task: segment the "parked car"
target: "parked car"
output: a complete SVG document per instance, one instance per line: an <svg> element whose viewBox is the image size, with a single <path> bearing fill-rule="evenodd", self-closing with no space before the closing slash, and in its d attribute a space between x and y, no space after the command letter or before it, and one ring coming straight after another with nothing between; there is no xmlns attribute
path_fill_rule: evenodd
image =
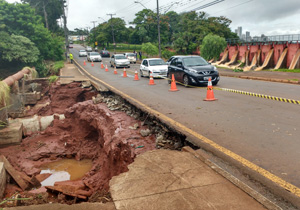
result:
<svg viewBox="0 0 300 210"><path fill-rule="evenodd" d="M84 50L80 50L79 53L79 57L86 57L87 56L87 52Z"/></svg>
<svg viewBox="0 0 300 210"><path fill-rule="evenodd" d="M111 67L115 66L118 67L126 67L130 68L130 63L128 59L122 54L115 54L114 56L113 54L110 60Z"/></svg>
<svg viewBox="0 0 300 210"><path fill-rule="evenodd" d="M149 78L151 71L153 76L154 77L167 77L168 67L168 66L162 59L158 58L149 58L143 60L140 66L140 75L141 77L148 76Z"/></svg>
<svg viewBox="0 0 300 210"><path fill-rule="evenodd" d="M90 61L97 61L101 62L102 60L102 58L98 52L88 52L87 55L87 60Z"/></svg>
<svg viewBox="0 0 300 210"><path fill-rule="evenodd" d="M199 56L179 56L173 59L168 67L168 74L169 82L170 84L171 75L174 74L175 80L179 82L182 82L185 86L192 85L198 85L207 84L210 77L213 85L217 85L220 79L219 72L218 72L216 67L207 62L206 60Z"/></svg>
<svg viewBox="0 0 300 210"><path fill-rule="evenodd" d="M136 54L134 53L126 53L124 54L126 58L131 62L129 63L134 63L135 65L136 61Z"/></svg>
<svg viewBox="0 0 300 210"><path fill-rule="evenodd" d="M110 52L106 50L101 50L100 53L101 56L104 57L110 57Z"/></svg>
<svg viewBox="0 0 300 210"><path fill-rule="evenodd" d="M86 48L87 53L88 52L92 52L92 47L88 46Z"/></svg>

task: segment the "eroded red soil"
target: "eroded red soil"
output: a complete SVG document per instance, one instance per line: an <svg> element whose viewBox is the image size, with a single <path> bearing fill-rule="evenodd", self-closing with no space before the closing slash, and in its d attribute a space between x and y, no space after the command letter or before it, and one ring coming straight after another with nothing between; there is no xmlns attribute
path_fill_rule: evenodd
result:
<svg viewBox="0 0 300 210"><path fill-rule="evenodd" d="M23 139L21 145L7 147L0 149L0 153L4 155L17 170L24 172L29 176L33 176L39 174L40 170L39 168L42 164L63 158L92 159L93 163L93 167L81 180L75 181L70 181L57 183L57 186L69 190L78 195L83 195L88 197L97 192L109 191L109 181L112 177L128 170L127 165L133 162L136 155L151 150L155 149L155 136L151 135L143 138L140 133L140 129L148 129L144 126L140 122L120 111L110 111L107 107L105 103L94 104L92 100L83 101L96 93L86 89L82 89L78 83L74 83L66 86L53 85L50 89L49 94L50 105L35 111L39 114L44 115L55 113L64 113L66 118L62 120L55 119L52 125L44 131ZM136 129L128 128L136 124L140 126Z"/></svg>

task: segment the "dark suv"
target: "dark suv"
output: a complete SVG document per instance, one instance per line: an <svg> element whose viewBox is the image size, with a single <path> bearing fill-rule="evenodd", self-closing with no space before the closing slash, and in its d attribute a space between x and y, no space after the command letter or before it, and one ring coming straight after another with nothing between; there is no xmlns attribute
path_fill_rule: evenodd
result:
<svg viewBox="0 0 300 210"><path fill-rule="evenodd" d="M110 57L110 52L106 50L101 50L100 53L101 56L104 57Z"/></svg>
<svg viewBox="0 0 300 210"><path fill-rule="evenodd" d="M176 56L176 58L172 59L168 67L168 78L171 79L172 74L174 74L175 80L175 81L182 82L185 86L192 85L198 85L207 84L210 77L213 85L217 85L220 79L219 72L218 72L216 67L207 62L206 60L199 56ZM167 81L169 81L170 84L170 80Z"/></svg>

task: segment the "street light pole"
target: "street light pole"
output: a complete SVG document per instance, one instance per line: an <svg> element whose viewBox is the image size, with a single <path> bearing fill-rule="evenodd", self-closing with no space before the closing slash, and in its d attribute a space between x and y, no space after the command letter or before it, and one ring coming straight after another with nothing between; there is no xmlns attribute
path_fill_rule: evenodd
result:
<svg viewBox="0 0 300 210"><path fill-rule="evenodd" d="M160 24L159 9L159 0L157 0L157 19L158 33L158 37L159 51L159 57L161 58L162 57L161 54L161 47L160 32Z"/></svg>
<svg viewBox="0 0 300 210"><path fill-rule="evenodd" d="M64 1L62 1L63 18L64 26L65 41L66 47L66 57L67 59L67 55L69 54L69 48L68 33L67 24L67 20L65 12L65 8Z"/></svg>
<svg viewBox="0 0 300 210"><path fill-rule="evenodd" d="M93 22L93 42L95 43L92 43L96 46L95 44L96 40L95 35L95 23L98 21L91 21L92 24Z"/></svg>
<svg viewBox="0 0 300 210"><path fill-rule="evenodd" d="M160 32L160 24L159 9L159 1L157 0L157 20L158 32L158 36L159 52L159 56L161 59L161 47ZM147 9L142 3L138 1L134 1L134 3L138 3L142 5L145 9Z"/></svg>
<svg viewBox="0 0 300 210"><path fill-rule="evenodd" d="M134 3L138 3L142 5L145 9L149 9L148 8L144 6L141 2L137 1L134 1Z"/></svg>
<svg viewBox="0 0 300 210"><path fill-rule="evenodd" d="M115 55L116 51L115 53L115 48L116 42L115 44L114 30L112 20L112 16L117 14L106 14L110 16L111 16L111 20L112 34L113 38L114 52Z"/></svg>

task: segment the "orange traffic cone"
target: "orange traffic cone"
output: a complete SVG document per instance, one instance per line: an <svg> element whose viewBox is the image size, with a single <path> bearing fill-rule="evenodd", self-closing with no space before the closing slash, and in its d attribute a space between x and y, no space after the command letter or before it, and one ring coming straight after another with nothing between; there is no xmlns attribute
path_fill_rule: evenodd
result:
<svg viewBox="0 0 300 210"><path fill-rule="evenodd" d="M155 85L152 73L151 71L150 75L149 79L150 77L149 84L150 85Z"/></svg>
<svg viewBox="0 0 300 210"><path fill-rule="evenodd" d="M123 77L127 77L126 68L124 66Z"/></svg>
<svg viewBox="0 0 300 210"><path fill-rule="evenodd" d="M116 67L114 67L114 74L118 74L117 69L116 71Z"/></svg>
<svg viewBox="0 0 300 210"><path fill-rule="evenodd" d="M135 71L134 81L138 81L139 80L138 73L139 72Z"/></svg>
<svg viewBox="0 0 300 210"><path fill-rule="evenodd" d="M174 74L172 74L171 86L172 87L168 90L174 92L175 91L179 91L176 86L175 77L174 79Z"/></svg>
<svg viewBox="0 0 300 210"><path fill-rule="evenodd" d="M86 66L86 62L85 59L83 65Z"/></svg>
<svg viewBox="0 0 300 210"><path fill-rule="evenodd" d="M105 68L104 67L103 63L101 61L101 69Z"/></svg>
<svg viewBox="0 0 300 210"><path fill-rule="evenodd" d="M108 68L106 64L105 71L108 72Z"/></svg>
<svg viewBox="0 0 300 210"><path fill-rule="evenodd" d="M94 64L92 60L91 66L94 67Z"/></svg>
<svg viewBox="0 0 300 210"><path fill-rule="evenodd" d="M206 101L214 101L218 99L214 98L213 88L212 85L211 78L209 78L207 89L207 94L206 99L203 100Z"/></svg>

